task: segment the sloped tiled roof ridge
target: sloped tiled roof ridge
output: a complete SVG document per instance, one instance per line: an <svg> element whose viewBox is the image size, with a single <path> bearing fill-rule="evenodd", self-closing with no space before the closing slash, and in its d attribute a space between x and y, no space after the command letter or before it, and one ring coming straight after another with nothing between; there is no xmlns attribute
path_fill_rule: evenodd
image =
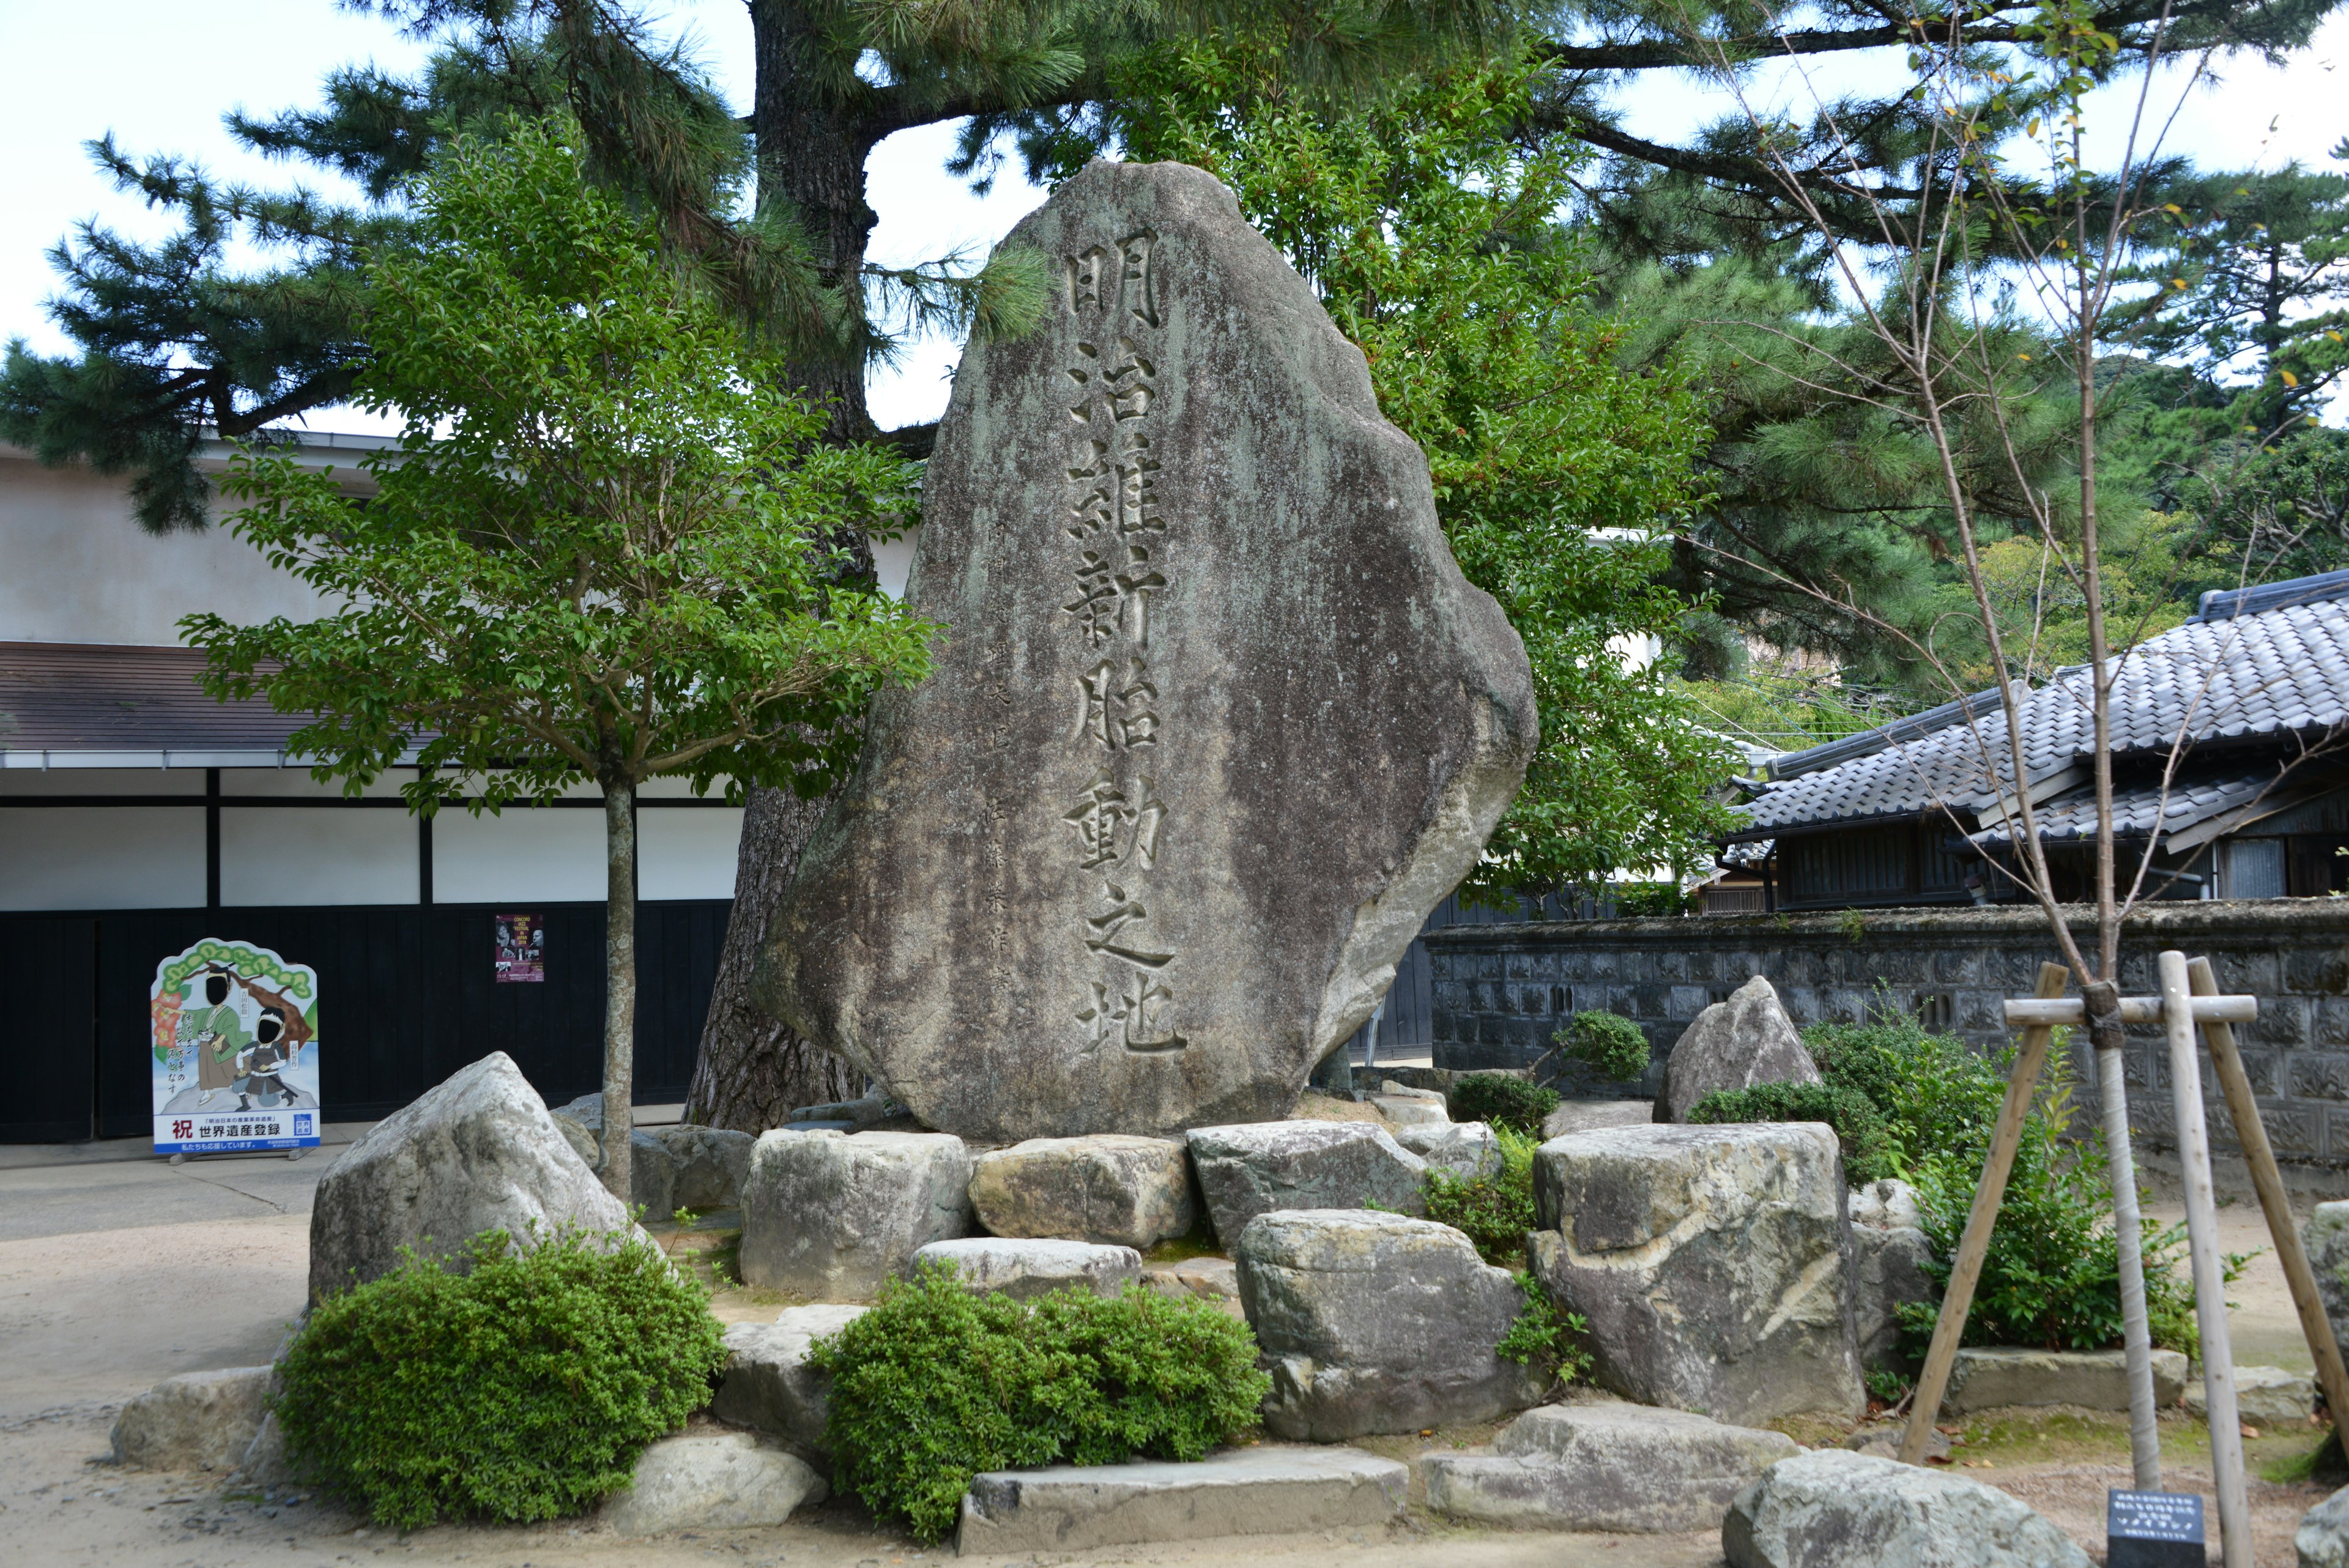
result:
<svg viewBox="0 0 2349 1568"><path fill-rule="evenodd" d="M2349 571L2205 596L2196 618L2113 659L2112 749L2116 757L2159 757L2182 738L2190 747L2257 753L2331 732L2349 721ZM1774 781L1744 809L1751 826L1733 836L1758 837L1799 826L1912 816L1939 807L1984 813L2015 791L2005 716L1994 691L1786 758L1793 774L1774 765ZM2087 669L2078 666L2019 699L2026 780L2035 794L2058 787L2054 776L2085 768L2093 753L2094 725Z"/></svg>

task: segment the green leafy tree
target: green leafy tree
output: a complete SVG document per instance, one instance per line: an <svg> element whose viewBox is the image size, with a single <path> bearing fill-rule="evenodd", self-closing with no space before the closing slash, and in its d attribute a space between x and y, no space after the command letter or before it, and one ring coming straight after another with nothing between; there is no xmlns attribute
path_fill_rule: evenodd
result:
<svg viewBox="0 0 2349 1568"><path fill-rule="evenodd" d="M1635 375L1618 365L1626 327L1592 306L1588 262L1557 218L1583 154L1568 138L1526 136L1537 67L1516 58L1437 73L1359 113L1334 116L1286 81L1271 38L1164 47L1132 67L1122 140L1135 158L1176 158L1211 170L1237 193L1243 211L1315 285L1335 322L1365 353L1382 411L1428 453L1441 522L1465 575L1497 599L1528 648L1545 730L1539 753L1468 888L1491 898L1599 883L1619 867L1680 868L1697 863L1722 815L1708 792L1734 762L1727 746L1697 726L1656 649L1676 635L1687 605L1656 582L1670 531L1698 502L1690 462L1704 434L1696 397L1669 364Z"/></svg>
<svg viewBox="0 0 2349 1568"><path fill-rule="evenodd" d="M210 655L204 685L222 699L262 693L280 711L314 715L288 743L353 789L413 754L421 774L402 790L419 811L459 800L476 811L592 783L605 800L608 868L604 1178L625 1199L633 1060L636 794L652 777L819 789L853 757L855 719L875 687L926 672L928 628L881 596L843 585L834 541L848 528L883 528L908 500L904 464L873 449L823 445L824 414L783 390L724 313L660 261L649 225L584 183L582 156L556 128L518 127L502 143L460 138L435 157L415 194L413 243L367 260L372 353L355 393L405 420L401 447L368 464L380 489L363 505L344 497L334 479L264 452L239 461L227 482L239 532L344 609L312 622L236 627L212 614L188 618L185 633Z"/></svg>

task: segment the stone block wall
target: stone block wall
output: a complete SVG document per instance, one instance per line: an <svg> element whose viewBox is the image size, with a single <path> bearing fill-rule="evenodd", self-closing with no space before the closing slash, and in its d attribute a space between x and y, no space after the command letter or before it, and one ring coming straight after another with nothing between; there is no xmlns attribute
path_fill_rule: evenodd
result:
<svg viewBox="0 0 2349 1568"><path fill-rule="evenodd" d="M1988 1051L2012 1044L2001 1012L2004 999L2030 995L2040 962L2059 957L2043 916L2036 909L1891 909L1816 916L1726 916L1463 927L1429 933L1434 1065L1455 1070L1526 1065L1547 1049L1553 1033L1576 1011L1606 1010L1634 1020L1649 1037L1652 1061L1640 1083L1611 1085L1568 1077L1559 1086L1593 1096L1652 1095L1661 1086L1663 1057L1696 1013L1756 973L1769 977L1798 1025L1901 1011ZM2272 1145L2294 1189L2323 1196L2349 1195L2349 900L2277 900L2158 904L2131 919L2122 946L2122 991L2145 995L2156 992L2155 954L2168 947L2212 958L2222 991L2257 995L2260 1021L2236 1032ZM2132 1123L2154 1159L2176 1147L2167 1053L2158 1029L2134 1029L2126 1057ZM2072 1042L2073 1090L2082 1131L2095 1127L2098 1104L2093 1055L2082 1031ZM2206 1062L2204 1098L2224 1182L2234 1138ZM2093 951L2093 919L2082 909L2072 923L2078 941Z"/></svg>

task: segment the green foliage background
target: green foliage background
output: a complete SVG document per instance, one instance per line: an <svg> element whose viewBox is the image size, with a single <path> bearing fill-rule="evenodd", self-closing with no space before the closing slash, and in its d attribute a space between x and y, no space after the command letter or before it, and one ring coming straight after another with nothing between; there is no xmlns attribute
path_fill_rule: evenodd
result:
<svg viewBox="0 0 2349 1568"><path fill-rule="evenodd" d="M490 1231L468 1244L465 1272L409 1254L397 1271L318 1303L280 1364L284 1386L274 1408L293 1460L312 1481L345 1494L377 1522L409 1531L447 1518L528 1523L581 1511L627 1483L638 1453L706 1403L724 1357L721 1328L709 1314L706 1293L639 1236L564 1230L519 1247L505 1231Z"/></svg>

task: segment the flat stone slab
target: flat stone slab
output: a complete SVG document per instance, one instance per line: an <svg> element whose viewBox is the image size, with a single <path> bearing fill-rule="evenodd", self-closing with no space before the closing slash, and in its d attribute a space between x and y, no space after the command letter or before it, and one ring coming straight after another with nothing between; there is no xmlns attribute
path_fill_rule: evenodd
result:
<svg viewBox="0 0 2349 1568"><path fill-rule="evenodd" d="M1365 1209L1373 1203L1392 1212L1423 1214L1425 1160L1402 1147L1384 1128L1361 1122L1297 1120L1194 1128L1187 1136L1193 1165L1218 1240L1229 1250L1252 1219L1277 1210Z"/></svg>
<svg viewBox="0 0 2349 1568"><path fill-rule="evenodd" d="M1182 1141L1110 1134L1077 1137L1034 1139L974 1156L970 1199L981 1226L996 1236L1062 1239L1146 1249L1162 1240L1189 1232L1197 1214L1187 1149Z"/></svg>
<svg viewBox="0 0 2349 1568"><path fill-rule="evenodd" d="M1719 1528L1736 1492L1771 1465L1801 1451L1793 1439L1775 1431L1723 1425L1700 1416L1622 1402L1544 1407L1526 1412L1500 1434L1489 1454L1430 1452L1423 1460L1429 1507L1453 1516L1490 1523L1576 1531L1661 1533Z"/></svg>
<svg viewBox="0 0 2349 1568"><path fill-rule="evenodd" d="M1497 604L1464 580L1446 545L1423 452L1381 416L1364 356L1331 324L1316 295L1209 173L1183 164L1101 161L1070 178L1003 243L1037 253L1051 280L1034 331L973 342L962 358L923 482L922 528L905 593L908 610L947 627L927 680L885 690L873 701L858 766L811 838L775 913L755 984L761 1005L878 1079L926 1125L988 1143L1108 1131L1154 1135L1285 1115L1313 1069L1369 1018L1427 914L1471 868L1522 780L1540 730L1526 651Z"/></svg>
<svg viewBox="0 0 2349 1568"><path fill-rule="evenodd" d="M2262 1428L2304 1424L2314 1412L2315 1386L2312 1377L2272 1366L2237 1365L2233 1370L2240 1421ZM2185 1408L2197 1419L2208 1419L2207 1388L2201 1376L2189 1376L2184 1393Z"/></svg>
<svg viewBox="0 0 2349 1568"><path fill-rule="evenodd" d="M1944 1414L1958 1415L2000 1407L2066 1405L2102 1410L2127 1410L2129 1406L2125 1351L2052 1351L2018 1347L1980 1347L1957 1352L1941 1408ZM2158 1349L2152 1353L2156 1405L2163 1408L2177 1403L2186 1388L2189 1363L2183 1353Z"/></svg>
<svg viewBox="0 0 2349 1568"><path fill-rule="evenodd" d="M828 1482L802 1459L750 1433L679 1435L657 1440L645 1449L635 1469L631 1486L609 1499L601 1509L602 1520L623 1536L656 1535L681 1530L719 1530L776 1526L784 1523L799 1507L820 1502L829 1494Z"/></svg>
<svg viewBox="0 0 2349 1568"><path fill-rule="evenodd" d="M1384 1525L1405 1511L1408 1467L1350 1448L1265 1444L1212 1456L1198 1463L1161 1462L982 1473L975 1479L963 1501L957 1551L962 1554L1085 1551L1128 1544Z"/></svg>
<svg viewBox="0 0 2349 1568"><path fill-rule="evenodd" d="M916 1267L932 1262L952 1267L966 1288L978 1294L1000 1293L1019 1301L1065 1288L1082 1288L1102 1296L1112 1295L1140 1279L1141 1256L1133 1248L1065 1241L985 1237L928 1243L915 1253Z"/></svg>
<svg viewBox="0 0 2349 1568"><path fill-rule="evenodd" d="M1723 1549L1730 1568L2092 1568L2091 1559L2054 1523L2011 1495L1947 1470L1904 1465L1896 1460L1826 1448L1799 1454L1773 1466L1738 1492L1723 1524Z"/></svg>
<svg viewBox="0 0 2349 1568"><path fill-rule="evenodd" d="M814 1341L838 1332L870 1310L863 1305L826 1303L787 1309L771 1324L740 1324L730 1325L724 1334L728 1359L709 1409L716 1418L761 1430L808 1454L823 1453L831 1379L807 1363Z"/></svg>
<svg viewBox="0 0 2349 1568"><path fill-rule="evenodd" d="M163 1470L225 1470L243 1463L260 1433L278 1381L274 1366L190 1373L166 1379L124 1404L110 1434L114 1462L130 1468Z"/></svg>

